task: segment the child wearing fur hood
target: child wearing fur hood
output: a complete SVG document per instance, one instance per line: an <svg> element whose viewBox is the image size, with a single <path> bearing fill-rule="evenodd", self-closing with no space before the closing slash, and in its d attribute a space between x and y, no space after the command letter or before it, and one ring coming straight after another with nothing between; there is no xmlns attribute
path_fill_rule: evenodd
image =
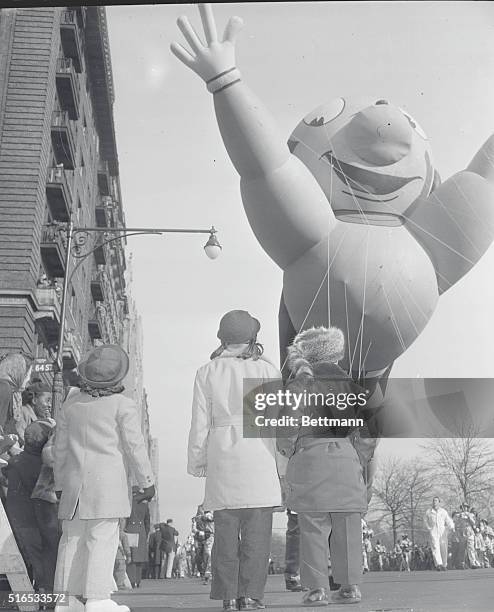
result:
<svg viewBox="0 0 494 612"><path fill-rule="evenodd" d="M362 600L359 585L362 577L361 554L361 515L367 511L367 497L361 462L351 439L355 432L353 427L337 427L324 424L300 426L302 416L349 419L355 417L358 406L352 406L350 400L344 407L334 408L324 402L310 401L308 394L316 394L319 398L344 393L346 398L357 396L367 398L366 391L354 382L338 365L344 350L344 336L340 329L319 327L306 330L298 334L289 348L287 362L292 375L286 389L305 398L295 411L292 406L282 407L280 414L295 417L294 426L284 429L277 439L278 451L289 459L286 473L287 507L298 513L301 542L301 579L303 587L308 589L303 600L304 605L317 606L330 604L327 561L330 547L333 579L342 586L331 600L336 603L357 603Z"/></svg>

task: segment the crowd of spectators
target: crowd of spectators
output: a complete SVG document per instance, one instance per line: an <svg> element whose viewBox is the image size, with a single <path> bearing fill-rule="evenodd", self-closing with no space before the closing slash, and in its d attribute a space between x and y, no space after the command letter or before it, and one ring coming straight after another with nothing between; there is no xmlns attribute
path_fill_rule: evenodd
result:
<svg viewBox="0 0 494 612"><path fill-rule="evenodd" d="M59 501L55 491L53 446L56 423L52 416L52 388L38 377L32 377L33 358L22 353L13 353L0 356L0 495L11 529L35 591L42 593L53 593L61 529L61 522L58 517ZM148 565L149 508L147 503L139 500L139 487L133 487L134 500L130 517L120 519L120 541L115 561L114 574L116 588L138 588ZM173 541L168 548L163 548L164 559L168 553L168 575L171 575L175 545Z"/></svg>
<svg viewBox="0 0 494 612"><path fill-rule="evenodd" d="M34 586L40 592L53 592L53 587L60 530L57 500L54 489L53 468L53 436L56 422L51 418L51 388L39 378L31 378L33 358L21 353L12 353L0 356L0 496L20 552Z"/></svg>
<svg viewBox="0 0 494 612"><path fill-rule="evenodd" d="M474 508L465 503L459 509L451 514L453 525L448 533L447 568L452 569L477 569L494 567L494 529L486 519L480 517ZM362 541L363 561L363 571L407 571L438 570L437 565L434 560L432 546L428 543L412 543L407 534L402 534L398 539L395 546L386 547L379 538L375 540L373 530L363 523Z"/></svg>
<svg viewBox="0 0 494 612"><path fill-rule="evenodd" d="M53 472L53 443L56 424L51 415L51 388L39 378L31 379L32 360L24 354L10 354L0 357L0 494L14 535L36 591L53 592L58 546L61 533ZM115 561L114 576L117 589L139 588L142 578L163 579L198 577L207 585L211 579L211 556L215 534L213 514L199 506L188 535L181 543L172 519L154 525L151 532L149 505L140 498L140 487L133 487L134 501L130 517L120 520L120 541ZM433 544L412 542L406 533L401 535L395 545L388 548L374 536L373 530L362 519L362 568L364 573L370 571L418 571L440 569L476 569L494 567L494 530L485 518L481 518L474 508L465 503L450 516L440 505L437 496L425 522L431 534L434 524L428 525L429 518L445 515L447 544L444 565L438 565ZM270 574L275 571L271 561Z"/></svg>
<svg viewBox="0 0 494 612"><path fill-rule="evenodd" d="M212 513L199 506L196 514L192 519L191 531L184 541L179 542L179 534L173 524L173 520L169 519L165 522L155 524L153 528L144 541L147 542L147 560L138 567L139 575L138 579L131 580L135 575L130 567L131 576L129 572L129 564L131 560L131 552L128 553L127 573L130 580L126 583L120 580L119 587L121 589L138 587L142 577L153 579L169 579L191 577L200 577L204 584L208 584L211 577L211 553L214 540L214 525ZM122 551L128 546L129 528L122 531ZM117 572L118 557L115 568Z"/></svg>

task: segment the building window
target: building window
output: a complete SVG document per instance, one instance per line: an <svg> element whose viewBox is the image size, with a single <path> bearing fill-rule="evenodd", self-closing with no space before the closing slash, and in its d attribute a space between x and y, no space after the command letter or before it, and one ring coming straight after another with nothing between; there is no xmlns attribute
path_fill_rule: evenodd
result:
<svg viewBox="0 0 494 612"><path fill-rule="evenodd" d="M72 285L71 285L70 289L69 298L69 307L72 311L73 310L73 306L75 299L76 296L75 291Z"/></svg>
<svg viewBox="0 0 494 612"><path fill-rule="evenodd" d="M78 195L77 202L77 209L76 213L78 225L79 224L81 223L82 210L82 206L81 201L79 196Z"/></svg>

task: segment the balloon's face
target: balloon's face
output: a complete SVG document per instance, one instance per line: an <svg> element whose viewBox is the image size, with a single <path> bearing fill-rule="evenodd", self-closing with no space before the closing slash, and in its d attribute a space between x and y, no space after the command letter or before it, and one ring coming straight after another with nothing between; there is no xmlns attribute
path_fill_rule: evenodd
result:
<svg viewBox="0 0 494 612"><path fill-rule="evenodd" d="M405 111L390 104L387 100L371 99L350 100L339 98L317 108L303 119L295 129L288 142L290 150L308 167L319 183L336 215L342 218L346 215L359 216L374 222L399 219L417 198L428 196L432 188L434 176L429 143L425 134L416 121Z"/></svg>

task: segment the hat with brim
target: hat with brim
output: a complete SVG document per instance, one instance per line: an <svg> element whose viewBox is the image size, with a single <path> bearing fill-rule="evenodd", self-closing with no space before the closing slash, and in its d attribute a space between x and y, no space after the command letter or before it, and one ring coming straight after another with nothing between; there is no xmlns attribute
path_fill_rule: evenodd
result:
<svg viewBox="0 0 494 612"><path fill-rule="evenodd" d="M51 389L49 385L40 381L32 384L27 387L27 391L31 392L36 395L38 395L42 393L51 393Z"/></svg>
<svg viewBox="0 0 494 612"><path fill-rule="evenodd" d="M96 389L102 389L112 387L121 382L127 374L129 369L129 359L127 354L119 345L107 344L95 348L90 351L85 360L78 365L78 371L83 382Z"/></svg>
<svg viewBox="0 0 494 612"><path fill-rule="evenodd" d="M250 315L247 311L239 310L232 310L225 314L221 319L217 337L225 344L247 343L255 340L260 329L260 325L259 321Z"/></svg>

